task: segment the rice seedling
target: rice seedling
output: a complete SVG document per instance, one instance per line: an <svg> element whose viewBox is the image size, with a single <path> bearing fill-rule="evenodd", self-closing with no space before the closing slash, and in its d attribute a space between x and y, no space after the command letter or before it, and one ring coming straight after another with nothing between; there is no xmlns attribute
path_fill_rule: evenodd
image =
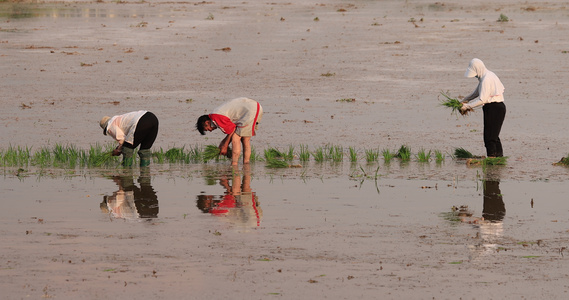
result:
<svg viewBox="0 0 569 300"><path fill-rule="evenodd" d="M443 153L439 150L435 150L435 161L438 163L440 163L444 161L445 160L445 156L444 153Z"/></svg>
<svg viewBox="0 0 569 300"><path fill-rule="evenodd" d="M170 149L164 153L165 158L171 163L180 162L180 161L184 161L185 159L184 147L180 148L175 148L175 147ZM218 148L218 152L219 154L219 150Z"/></svg>
<svg viewBox="0 0 569 300"><path fill-rule="evenodd" d="M3 153L2 160L2 164L5 166L15 167L18 166L25 166L29 164L30 159L30 155L31 149L27 147L23 148L19 146L18 147L14 147L10 145L8 149Z"/></svg>
<svg viewBox="0 0 569 300"><path fill-rule="evenodd" d="M194 146L196 147L190 147L190 149L187 154L184 163L197 162L201 161L202 156L202 152L198 146Z"/></svg>
<svg viewBox="0 0 569 300"><path fill-rule="evenodd" d="M498 18L497 22L508 22L509 20L509 19L506 15L502 14L500 14L499 19Z"/></svg>
<svg viewBox="0 0 569 300"><path fill-rule="evenodd" d="M41 168L49 166L51 163L51 153L52 153L51 149L50 149L46 147L42 147L39 151L37 151L32 155L31 162L34 165L39 165Z"/></svg>
<svg viewBox="0 0 569 300"><path fill-rule="evenodd" d="M467 150L463 148L456 148L454 152L454 156L457 158L465 159L470 158L474 158L474 155L470 152Z"/></svg>
<svg viewBox="0 0 569 300"><path fill-rule="evenodd" d="M385 163L389 163L393 158L397 156L397 154L395 153L393 153L388 149L387 148L382 150L382 154Z"/></svg>
<svg viewBox="0 0 569 300"><path fill-rule="evenodd" d="M251 151L250 162L258 161L262 161L263 159L262 157L258 155L255 148L253 147L251 147Z"/></svg>
<svg viewBox="0 0 569 300"><path fill-rule="evenodd" d="M371 163L377 161L379 157L379 150L377 149L366 149L365 152L366 157L366 161L367 163Z"/></svg>
<svg viewBox="0 0 569 300"><path fill-rule="evenodd" d="M56 166L62 166L62 167L66 166L70 168L75 168L76 164L81 161L82 155L81 151L73 145L69 145L65 147L61 145L56 144L53 149L52 154L53 152L53 164ZM44 154L45 157L48 154Z"/></svg>
<svg viewBox="0 0 569 300"><path fill-rule="evenodd" d="M271 168L288 168L289 166L288 162L285 161L280 159L272 158L268 158L266 162L266 167Z"/></svg>
<svg viewBox="0 0 569 300"><path fill-rule="evenodd" d="M75 168L81 156L81 150L74 146L75 145L71 145L67 147L68 165L71 168Z"/></svg>
<svg viewBox="0 0 569 300"><path fill-rule="evenodd" d="M329 157L332 161L337 162L342 162L343 160L344 153L343 152L343 147L341 146L330 146L329 149Z"/></svg>
<svg viewBox="0 0 569 300"><path fill-rule="evenodd" d="M349 156L350 162L357 162L357 152L354 148L350 146L349 149Z"/></svg>
<svg viewBox="0 0 569 300"><path fill-rule="evenodd" d="M460 113L463 115L467 115L472 109L467 110L463 113L461 110L462 104L463 106L462 102L455 98L452 98L448 93L441 92L441 93L445 98L445 100L442 100L441 103L442 106L448 107L452 109L451 113L457 114Z"/></svg>
<svg viewBox="0 0 569 300"><path fill-rule="evenodd" d="M420 149L417 154L417 160L420 162L429 162L431 158L431 150L428 151L428 152L424 149Z"/></svg>
<svg viewBox="0 0 569 300"><path fill-rule="evenodd" d="M312 154L316 162L323 162L324 160L324 151L322 147L318 147Z"/></svg>
<svg viewBox="0 0 569 300"><path fill-rule="evenodd" d="M86 164L90 167L98 167L107 166L113 161L112 150L111 148L110 152L108 149L104 150L103 149L99 144L94 145L96 146L91 146L89 150L88 159L88 164Z"/></svg>
<svg viewBox="0 0 569 300"><path fill-rule="evenodd" d="M164 150L161 148L160 147L160 151L153 151L152 154L153 159L154 157L154 162L159 164L163 164L165 160L166 159Z"/></svg>
<svg viewBox="0 0 569 300"><path fill-rule="evenodd" d="M284 158L286 155L277 149L272 147L264 150L264 155L266 160L277 158Z"/></svg>
<svg viewBox="0 0 569 300"><path fill-rule="evenodd" d="M300 150L299 157L300 161L301 161L305 162L309 160L310 156L310 152L308 150L308 146L306 145L300 145Z"/></svg>
<svg viewBox="0 0 569 300"><path fill-rule="evenodd" d="M62 164L66 162L68 158L67 157L67 152L62 145L56 144L53 150L54 158L54 164L58 164L58 163Z"/></svg>
<svg viewBox="0 0 569 300"><path fill-rule="evenodd" d="M283 153L284 155L284 159L289 160L293 160L294 158L294 148L296 148L292 145L290 145L287 153Z"/></svg>
<svg viewBox="0 0 569 300"><path fill-rule="evenodd" d="M398 151L396 157L400 158L403 161L409 161L411 157L411 152L410 148L404 145L402 145Z"/></svg>
<svg viewBox="0 0 569 300"><path fill-rule="evenodd" d="M203 157L203 162L207 162L213 159L219 160L220 150L217 145L206 145L206 146L203 152L202 159Z"/></svg>

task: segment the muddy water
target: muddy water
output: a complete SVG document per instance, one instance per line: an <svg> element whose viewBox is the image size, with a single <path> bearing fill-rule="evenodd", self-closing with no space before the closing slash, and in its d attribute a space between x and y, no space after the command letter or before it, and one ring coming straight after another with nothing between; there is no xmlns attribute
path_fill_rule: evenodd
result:
<svg viewBox="0 0 569 300"><path fill-rule="evenodd" d="M449 292L475 292L479 298L562 295L561 282L566 282L565 261L568 221L567 186L562 182L501 180L499 168L478 169L468 177L439 177L404 179L383 172L364 174L365 166L314 164L301 169L267 170L261 162L243 170L212 163L198 166L177 166L155 165L144 171L107 170L78 172L26 172L16 176L8 170L1 181L3 209L0 213L2 233L2 290L12 297L100 298L112 295L127 298L172 298L191 294L190 298L239 296L244 298L280 295L287 298L312 297L374 298L378 292L390 294L389 298L412 297L446 298ZM551 291L536 290L526 285L527 280L537 281ZM412 162L408 167L425 177Z"/></svg>
<svg viewBox="0 0 569 300"><path fill-rule="evenodd" d="M253 143L259 153L265 148L307 145L311 150L329 144L366 149L396 149L405 144L415 153L421 148L447 152L445 163L371 164L310 164L299 169L271 170L256 162L250 171L232 170L221 164L180 166L152 165L149 174L126 174L120 170L78 171L28 169L18 177L17 170L3 169L0 219L2 231L0 282L3 297L79 299L122 298L309 298L414 299L563 298L567 292L567 228L566 181L569 171L551 164L567 154L566 84L569 19L562 3L501 1L499 5L461 1L445 3L418 1L243 2L239 1L194 2L112 3L67 2L34 4L0 2L0 149L13 145L37 148L57 144L73 144L83 148L108 141L98 126L99 117L142 109L152 110L160 119L160 133L155 148L217 143L222 136L215 132L203 138L192 128L195 118L226 100L244 95L262 102L266 115ZM456 146L483 155L481 112L459 119L438 105L439 91L465 96L477 83L462 76L470 58L479 57L505 82L508 112L501 137L509 159L507 166L483 170L449 158ZM502 12L512 20L507 23L494 22ZM336 101L354 97L354 102Z"/></svg>

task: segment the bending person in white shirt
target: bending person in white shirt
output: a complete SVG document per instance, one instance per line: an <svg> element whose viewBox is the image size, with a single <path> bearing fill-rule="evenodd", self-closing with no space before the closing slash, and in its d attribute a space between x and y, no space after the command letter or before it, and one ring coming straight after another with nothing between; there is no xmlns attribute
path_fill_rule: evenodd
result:
<svg viewBox="0 0 569 300"><path fill-rule="evenodd" d="M479 81L477 88L469 95L463 99L463 104L461 108L461 113L466 113L467 111L477 107L482 106L484 118L484 141L488 157L499 157L503 156L503 148L499 136L506 113L506 108L503 95L504 87L499 78L493 72L488 70L480 59L475 58L471 60L464 76L469 78L476 77Z"/></svg>
<svg viewBox="0 0 569 300"><path fill-rule="evenodd" d="M119 144L113 151L113 156L123 155L122 166L132 166L134 149L140 145L140 150L137 152L140 157L140 166L143 167L150 165L151 155L151 148L157 136L159 123L157 118L153 113L143 110L110 117L106 116L100 120L100 125L103 130L103 134L113 137Z"/></svg>

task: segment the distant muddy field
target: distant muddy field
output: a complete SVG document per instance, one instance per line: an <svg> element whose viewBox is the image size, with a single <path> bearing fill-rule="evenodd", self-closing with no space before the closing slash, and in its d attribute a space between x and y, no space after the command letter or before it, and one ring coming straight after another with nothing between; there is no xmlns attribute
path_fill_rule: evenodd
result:
<svg viewBox="0 0 569 300"><path fill-rule="evenodd" d="M262 161L234 170L224 163L192 164L153 163L149 170L38 168L3 167L0 188L2 194L0 288L8 299L31 298L87 299L257 298L410 299L474 299L565 298L567 291L567 249L569 240L565 184L569 169L552 164L569 153L566 82L569 68L569 8L552 1L452 2L418 1L330 1L319 2L285 1L259 2L226 1L194 2L0 2L0 150L18 146L36 149L70 144L82 148L111 141L100 133L99 118L140 109L152 110L160 120L160 133L153 150L218 144L223 135L217 131L201 137L194 127L196 118L229 99L244 96L260 101L265 113L252 145L258 150L305 145L312 151L331 144L359 150L360 162L318 163L312 159L300 168L270 169ZM477 81L462 77L469 61L477 56L504 82L507 114L501 136L508 162L506 166L470 166L449 156L458 146L483 155L481 110L466 117L457 117L439 104L441 91L457 97L471 93ZM414 155L409 163L364 162L365 149L397 149L406 144ZM444 163L419 163L416 156L421 149L447 153Z"/></svg>

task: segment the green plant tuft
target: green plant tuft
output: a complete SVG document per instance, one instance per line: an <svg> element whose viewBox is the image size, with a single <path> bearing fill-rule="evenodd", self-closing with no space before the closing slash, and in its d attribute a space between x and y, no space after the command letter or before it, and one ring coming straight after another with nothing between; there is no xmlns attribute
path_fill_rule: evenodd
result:
<svg viewBox="0 0 569 300"><path fill-rule="evenodd" d="M454 152L454 156L457 158L467 159L468 158L474 158L474 155L470 152L467 150L463 148L456 148Z"/></svg>

